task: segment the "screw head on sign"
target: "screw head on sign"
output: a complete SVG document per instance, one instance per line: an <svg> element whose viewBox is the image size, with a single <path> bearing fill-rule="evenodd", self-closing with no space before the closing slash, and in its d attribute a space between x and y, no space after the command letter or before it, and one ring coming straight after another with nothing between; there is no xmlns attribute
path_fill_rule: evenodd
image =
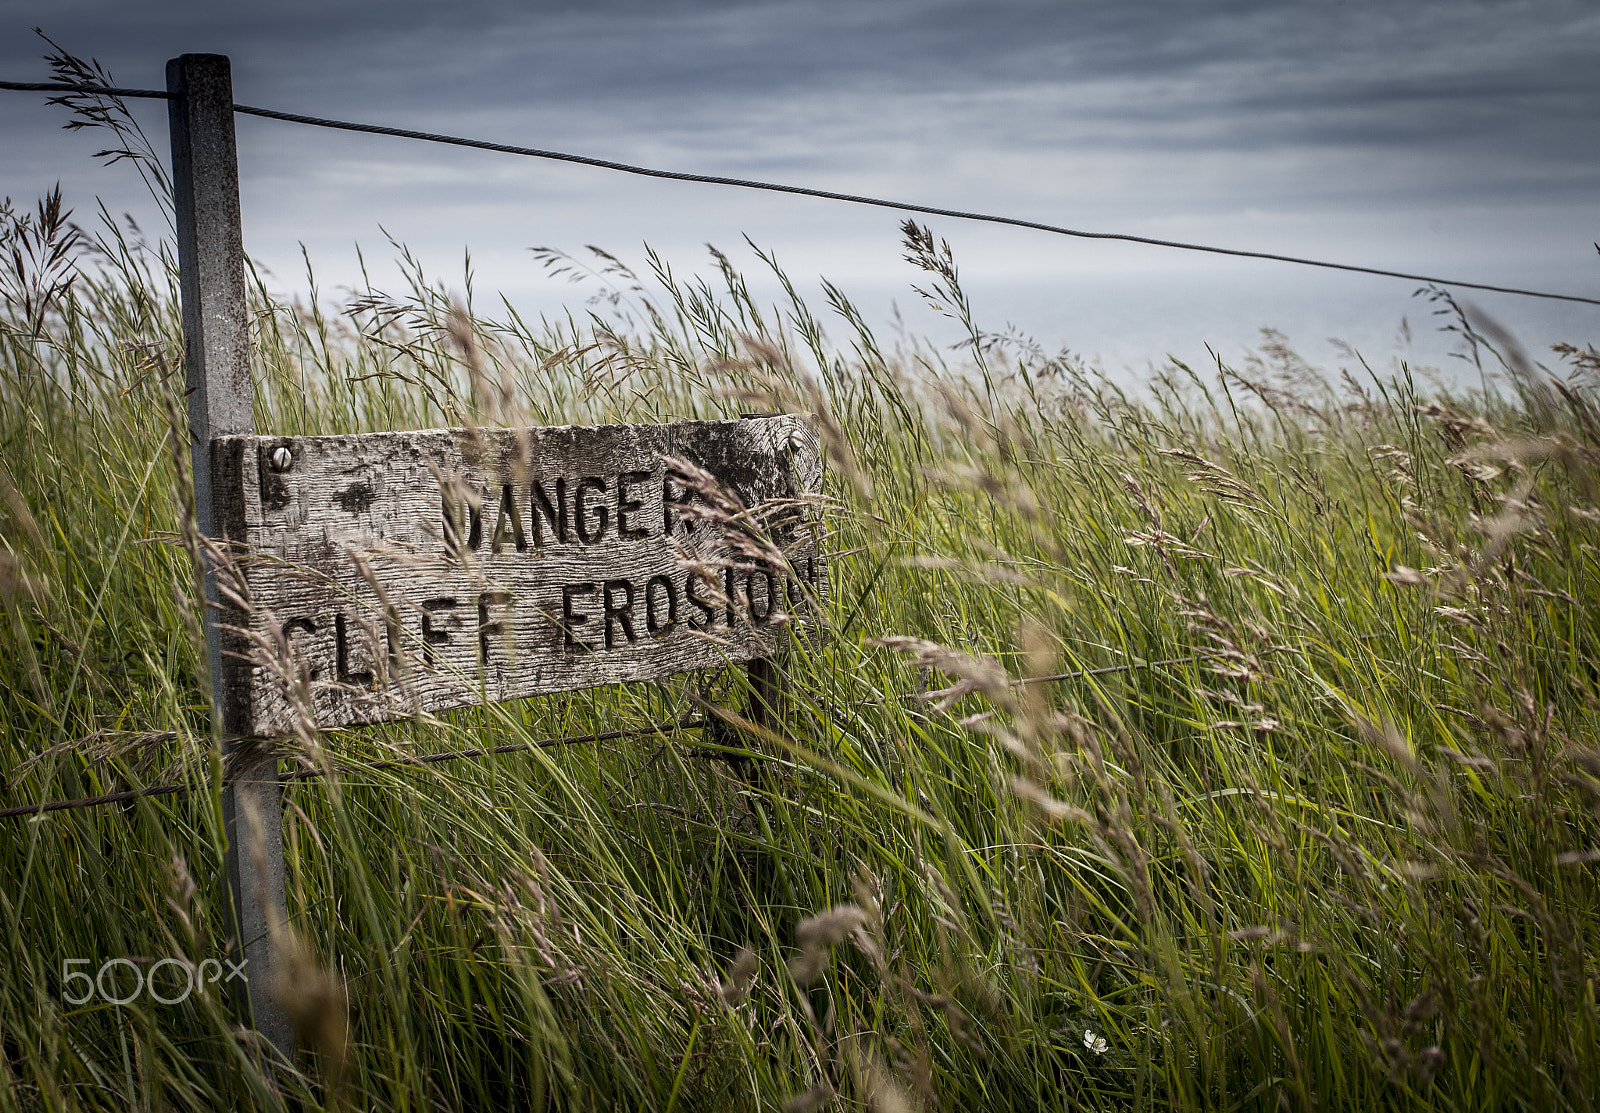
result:
<svg viewBox="0 0 1600 1113"><path fill-rule="evenodd" d="M280 446L272 450L270 457L270 464L273 470L279 472L287 472L292 465L293 456L289 448Z"/></svg>

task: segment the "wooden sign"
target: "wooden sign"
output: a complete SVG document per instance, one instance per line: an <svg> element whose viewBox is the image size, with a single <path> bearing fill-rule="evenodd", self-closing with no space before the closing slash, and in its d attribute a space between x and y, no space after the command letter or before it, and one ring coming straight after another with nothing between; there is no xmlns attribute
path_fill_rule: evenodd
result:
<svg viewBox="0 0 1600 1113"><path fill-rule="evenodd" d="M815 420L806 414L755 419L513 430L447 430L318 437L222 436L211 443L213 526L236 555L233 582L242 602L229 616L221 689L224 722L231 733L260 735L394 718L470 704L661 677L771 655L789 623L802 622L826 589L811 498L820 490L821 468Z"/></svg>

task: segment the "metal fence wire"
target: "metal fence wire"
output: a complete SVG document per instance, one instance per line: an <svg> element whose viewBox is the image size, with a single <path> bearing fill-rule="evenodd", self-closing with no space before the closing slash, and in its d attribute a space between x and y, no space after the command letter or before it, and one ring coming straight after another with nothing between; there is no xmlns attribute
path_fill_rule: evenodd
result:
<svg viewBox="0 0 1600 1113"><path fill-rule="evenodd" d="M1023 218L930 206L916 203L750 179L649 168L582 155L429 132L318 117L234 103L233 112L292 124L399 138L572 163L653 178L775 192L961 220L1005 225L1082 239L1125 242L1185 251L1270 261L1419 282L1435 285L1597 305L1600 298L1474 282L1282 254L1155 238L1128 233L1081 230ZM82 93L125 98L170 99L169 92L72 83L0 81L0 90Z"/></svg>

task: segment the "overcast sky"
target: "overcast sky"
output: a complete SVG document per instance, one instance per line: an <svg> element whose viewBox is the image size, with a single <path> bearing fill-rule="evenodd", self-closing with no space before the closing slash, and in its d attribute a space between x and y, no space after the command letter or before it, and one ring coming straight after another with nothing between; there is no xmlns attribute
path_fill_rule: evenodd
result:
<svg viewBox="0 0 1600 1113"><path fill-rule="evenodd" d="M162 87L165 59L187 51L230 54L238 102L471 136L677 170L760 178L1048 221L1600 297L1600 5L1591 0L1325 0L1319 3L864 0L531 3L217 3L0 0L0 78L47 79L35 24L73 53L98 58L123 85ZM775 252L804 291L830 277L885 323L896 305L917 332L945 327L918 304L892 212L709 186L642 180L602 170L239 118L245 244L285 292L304 289L303 242L327 297L355 279L358 242L377 286L399 285L384 232L408 244L443 282L460 287L464 249L472 251L478 295L498 291L538 313L584 296L543 276L528 248L597 245L637 262L647 241L684 273L706 268L708 241L750 265L742 235ZM1206 343L1236 359L1261 326L1280 327L1314 359L1337 362L1327 337L1349 339L1379 364L1396 355L1402 318L1410 318L1413 359L1438 360L1441 346L1411 284L933 219L935 232L951 241L984 326L1015 324L1044 342L1137 370L1171 352L1204 362ZM131 173L93 160L99 137L59 130L66 114L32 94L0 93L0 192L29 203L59 179L81 216L98 198L149 223L154 212ZM1600 342L1600 309L1482 294L1474 299L1538 349L1557 339ZM146 101L136 111L164 152L165 106Z"/></svg>

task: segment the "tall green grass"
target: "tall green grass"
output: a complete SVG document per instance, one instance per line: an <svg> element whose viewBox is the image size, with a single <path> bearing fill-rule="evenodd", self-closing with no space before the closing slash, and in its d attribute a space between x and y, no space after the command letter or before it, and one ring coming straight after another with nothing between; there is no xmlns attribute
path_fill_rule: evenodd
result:
<svg viewBox="0 0 1600 1113"><path fill-rule="evenodd" d="M1309 369L1273 337L1250 367L1168 368L1134 393L1074 362L981 331L947 248L912 225L905 244L920 287L969 332L959 352L879 339L839 287L814 311L765 256L786 298L764 305L720 255L721 283L680 281L652 254L640 277L614 258L544 255L609 295L599 309L550 322L457 302L403 255L404 289L287 304L253 289L257 429L325 433L462 424L658 421L768 407L817 409L829 429L829 635L792 647L789 738L696 732L310 780L288 787L283 818L294 946L285 999L310 1051L292 1068L273 1065L215 987L177 1006L65 1002L63 960L215 958L226 939L218 756L211 749L170 414L182 406L173 255L108 219L49 262L71 225L51 207L4 214L9 272L0 324L1 767L5 806L184 780L195 791L0 823L0 1102L5 1108L1142 1109L1590 1109L1597 1093L1600 803L1597 356L1573 348L1558 379L1460 316L1483 386L1456 392L1354 364L1336 379ZM467 709L427 723L322 732L289 759L322 766L630 726L745 701L740 673ZM729 747L770 770L746 778Z"/></svg>

